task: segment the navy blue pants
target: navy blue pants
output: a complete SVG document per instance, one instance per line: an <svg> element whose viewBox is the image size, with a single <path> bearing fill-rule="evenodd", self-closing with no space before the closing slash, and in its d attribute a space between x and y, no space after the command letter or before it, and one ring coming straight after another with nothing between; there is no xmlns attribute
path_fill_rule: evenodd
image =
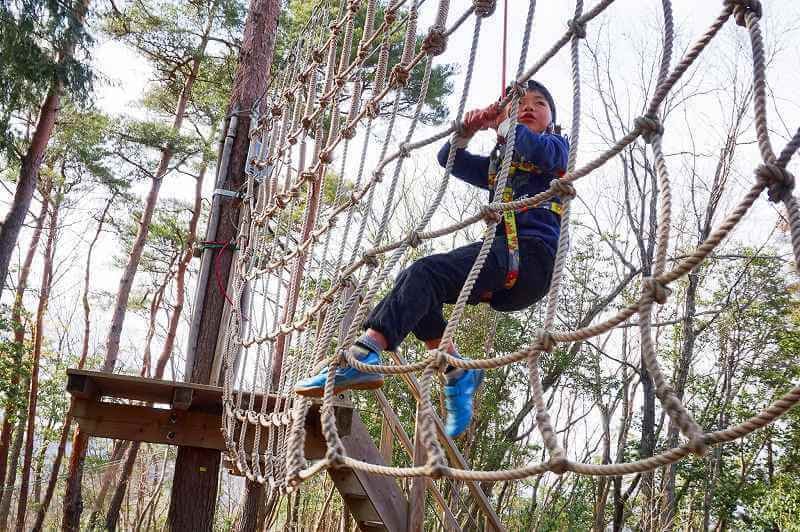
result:
<svg viewBox="0 0 800 532"><path fill-rule="evenodd" d="M443 304L454 304L481 247L481 241L452 250L448 253L430 255L416 261L400 273L392 290L371 312L365 323L365 328L371 328L380 332L386 337L389 350L394 350L411 331L421 341L440 339L448 323L443 316ZM538 238L520 237L520 257L519 276L514 286L506 291L504 286L508 265L508 252L505 234L498 234L467 302L473 305L480 303L482 295L488 292L494 293L489 303L497 311L514 311L526 308L542 298L546 294L551 280L554 260L550 252Z"/></svg>

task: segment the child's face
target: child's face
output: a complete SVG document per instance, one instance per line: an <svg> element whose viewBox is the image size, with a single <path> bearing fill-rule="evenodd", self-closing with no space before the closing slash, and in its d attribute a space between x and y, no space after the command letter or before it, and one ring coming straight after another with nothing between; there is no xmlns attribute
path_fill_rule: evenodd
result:
<svg viewBox="0 0 800 532"><path fill-rule="evenodd" d="M518 112L518 122L524 125L536 133L541 133L545 131L552 120L550 107L545 97L537 91L526 91L524 96L520 100ZM503 112L506 117L509 110L507 106Z"/></svg>

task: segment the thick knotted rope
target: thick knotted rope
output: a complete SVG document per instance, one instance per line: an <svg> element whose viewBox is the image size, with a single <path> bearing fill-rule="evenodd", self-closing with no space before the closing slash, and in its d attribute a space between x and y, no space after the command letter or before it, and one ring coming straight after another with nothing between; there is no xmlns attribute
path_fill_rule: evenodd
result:
<svg viewBox="0 0 800 532"><path fill-rule="evenodd" d="M255 169L270 169L267 191L255 193L254 176L249 176L246 210L236 243L241 247L233 286L234 302L224 348L223 433L229 455L250 479L277 487L291 486L328 467L345 466L391 476L423 476L478 480L516 479L549 471L558 474L618 475L644 472L674 462L691 453L702 455L709 446L741 438L773 421L800 401L800 387L741 425L713 433L704 433L662 374L650 331L653 302L667 303L670 283L696 268L736 226L766 187L770 201L782 201L787 208L796 258L800 262L800 210L793 195L794 177L785 167L800 144L800 130L776 159L767 129L763 44L758 23L763 6L756 0L725 0L723 12L670 71L673 36L670 1L663 0L665 45L654 94L644 116L636 119L630 132L581 168L576 168L580 112L579 39L584 38L586 25L614 1L601 0L585 14L580 0L563 36L525 72L522 53L516 79L503 104L509 104L512 121L526 82L567 43L571 44L573 73L573 126L567 174L551 181L548 190L529 198L483 205L476 214L448 227L425 230L447 187L459 137L469 136L460 121L472 76L481 20L495 12L497 2L474 0L471 8L446 30L449 1L440 0L437 19L416 53L416 2L403 19L395 1L387 9L383 22L375 28L376 0L367 0L364 29L355 59L350 57L354 21L364 2L351 0L335 21L315 13L311 27L329 27L328 35L319 34L294 50L264 116L254 119L250 137L259 138L262 149L247 154ZM562 227L543 327L532 344L516 352L492 358L465 360L450 356L443 350L434 350L423 360L409 364L365 366L347 351L375 295L408 248L417 247L426 240L451 234L484 219L488 224L483 246L453 313L440 348L445 350L463 313L463 294L470 292L503 212L535 207L557 196L563 201ZM671 201L669 180L661 145L664 129L657 117L665 97L731 15L749 30L753 52L756 130L763 163L755 172L757 182L723 222L690 256L666 270ZM570 461L561 448L545 402L539 372L539 356L563 342L581 341L609 331L639 313L644 362L654 379L660 404L687 440L682 446L635 462L618 464L583 464ZM555 331L553 326L568 245L570 201L575 195L574 182L611 160L640 136L652 146L660 203L653 275L642 280L641 299L602 321L574 331ZM462 368L494 368L527 360L539 428L549 456L545 462L506 471L469 471L449 467L436 434L430 391L434 374L449 364ZM393 374L423 371L420 430L429 457L425 466L405 468L368 464L347 456L335 426L332 373L343 363L365 371ZM386 204L391 204L401 164L416 150L449 137L453 140L445 174L433 201L414 230L394 242L383 242L389 221L387 208L371 247L364 252L361 242L377 184L382 182L387 164L395 163ZM308 373L315 362L327 355L337 324L349 310L358 308L352 326L339 334L337 355L327 361L329 370L322 413L323 432L329 445L327 458L308 467L302 453L309 402L299 398L279 400L275 411L254 410L257 375L252 375L250 394L243 394L244 368L267 366L282 341L287 359L278 374L260 375L268 390L287 396L294 382ZM449 128L422 140L412 141L413 128L423 106L433 58L445 52L448 37L473 13L476 28L456 120ZM372 123L391 107L385 98L406 86L414 69L426 57L423 87L412 126L394 154L387 151L400 99L395 97L386 138L372 173L364 170ZM342 143L343 158L364 117L368 118L357 180L352 191L346 191L340 180L326 217L315 217L322 194L313 194ZM399 23L407 27L401 60L390 68L390 34ZM260 282L260 292L273 294L274 306L257 318L248 286ZM377 53L378 61L369 102L361 104L364 65ZM332 235L346 210L342 240L353 255L347 264L344 245L339 246L336 262L327 258ZM306 263L311 270L282 298L283 272L288 266L300 273ZM262 428L267 431L267 445L245 453L245 439L259 441ZM535 2L530 2L522 52L527 51ZM335 104L349 93L351 104L345 120ZM291 226L301 208L305 210L300 240ZM307 293L297 311L288 313L285 301ZM362 218L354 242L348 238L354 215ZM501 188L507 176L507 150L497 183ZM334 276L328 288L313 280ZM240 351L246 358L237 365L234 360ZM361 175L371 176L363 185ZM378 256L391 252L383 262Z"/></svg>
<svg viewBox="0 0 800 532"><path fill-rule="evenodd" d="M756 175L761 182L765 185L768 191L768 197L771 202L780 202L784 201L792 194L795 184L795 180L794 175L781 166L766 163L759 166L756 171Z"/></svg>

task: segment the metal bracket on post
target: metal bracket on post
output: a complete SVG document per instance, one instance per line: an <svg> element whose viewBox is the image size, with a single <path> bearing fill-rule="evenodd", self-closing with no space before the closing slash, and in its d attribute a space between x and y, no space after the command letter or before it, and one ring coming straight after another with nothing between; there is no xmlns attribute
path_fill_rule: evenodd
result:
<svg viewBox="0 0 800 532"><path fill-rule="evenodd" d="M213 195L233 199L245 199L245 193L240 191L236 191L219 188L214 190Z"/></svg>

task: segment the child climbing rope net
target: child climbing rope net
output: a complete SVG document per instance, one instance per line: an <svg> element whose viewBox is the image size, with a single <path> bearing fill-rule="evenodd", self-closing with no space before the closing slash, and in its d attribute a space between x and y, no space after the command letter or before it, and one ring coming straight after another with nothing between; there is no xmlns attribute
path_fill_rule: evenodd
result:
<svg viewBox="0 0 800 532"><path fill-rule="evenodd" d="M378 25L375 0L366 0L362 37L353 56L354 24L365 2L355 0L344 4L327 37L315 31L280 76L269 113L253 131L248 188L249 194L238 241L241 250L223 362L225 371L223 432L232 461L252 480L288 487L326 468L343 466L384 475L497 481L522 478L547 472L613 476L648 471L742 437L774 420L800 401L800 385L740 426L705 433L668 385L656 356L650 326L653 305L667 302L669 284L695 269L732 230L764 190L787 207L795 260L800 264L800 210L792 193L794 179L785 168L800 144L800 130L777 155L773 150L767 128L764 53L759 24L761 5L755 0L723 0L721 13L675 65L671 67L673 35L671 1L662 0L664 17L663 56L646 113L609 149L581 167L575 164L580 131L580 76L578 46L588 23L615 1L601 0L585 13L580 0L564 34L526 70L526 60L535 3L530 1L516 81L498 106L462 115L473 75L482 20L494 14L494 1L478 0L448 27L449 0L440 0L433 25L417 51L417 3L412 2L405 17L398 14L403 1L391 2ZM661 145L664 132L658 112L672 88L730 18L749 31L752 49L756 133L762 160L751 188L725 219L694 252L668 270L666 260L671 220L670 180ZM629 463L589 464L570 460L561 447L550 420L539 373L539 357L560 343L582 341L609 331L638 313L644 365L652 377L664 411L686 440L679 446ZM572 184L612 159L641 136L649 144L658 181L659 211L652 276L642 279L640 298L602 321L576 330L556 331L553 326L568 242L570 199L576 194ZM546 461L508 470L478 471L450 467L442 451L443 436L460 434L470 419L472 396L484 370L527 361L537 425L549 456ZM418 423L428 462L415 467L395 467L368 463L346 455L331 408L337 390L354 387L377 387L386 375L406 374L421 371ZM375 188L394 162L385 204L392 205L403 162L410 152L449 137L438 158L445 168L440 185L413 231L401 240L384 243L391 209L383 209L373 246L360 255L367 216L355 225L355 209L372 210ZM452 340L466 305L485 300L499 310L523 309L547 291L543 324L535 341L515 353L494 357L461 358ZM448 37L474 15L474 30L454 125L428 138L413 141L435 59L446 49ZM570 44L573 84L572 126L568 143L547 129L556 111L545 87L528 81L565 45ZM417 261L400 275L390 295L372 309L376 293L409 248L480 222L488 224L482 242ZM427 229L447 189L451 173L494 194L479 212L449 227ZM327 218L318 217L321 183L339 153L342 175L358 127L366 138L350 196L340 182ZM290 391L323 397L322 428L329 448L326 458L308 466L303 453L304 423L311 401ZM401 99L396 95L406 87L410 72L422 64L424 69L415 113L395 154L387 152ZM383 365L378 351L395 348L410 331L426 342L429 352L421 361ZM373 123L381 117L381 104L390 93L395 95L378 164L367 174L365 164ZM447 434L438 434L430 395L433 377L443 371L449 380ZM464 149L465 138L484 127L496 127L505 141L490 157L473 156ZM249 289L256 283L276 306L261 314L257 329ZM361 101L365 63L375 53L378 58L369 101ZM398 62L389 69L390 33L405 26L403 49ZM265 400L257 411L253 400L257 390L285 397L269 411ZM297 208L304 211L298 242L285 252ZM318 273L335 270L330 285L310 281L315 263ZM328 369L304 381L320 359ZM446 301L454 304L446 323L440 308ZM546 102L550 120L531 109ZM267 368L245 380L244 367ZM293 268L288 283L282 273L288 264ZM499 109L507 113L507 125L501 127ZM352 255L347 261L344 242L351 242ZM345 317L353 318L349 327L338 328ZM410 290L424 279L429 288ZM349 101L346 111L331 102ZM255 442L248 457L245 441Z"/></svg>

